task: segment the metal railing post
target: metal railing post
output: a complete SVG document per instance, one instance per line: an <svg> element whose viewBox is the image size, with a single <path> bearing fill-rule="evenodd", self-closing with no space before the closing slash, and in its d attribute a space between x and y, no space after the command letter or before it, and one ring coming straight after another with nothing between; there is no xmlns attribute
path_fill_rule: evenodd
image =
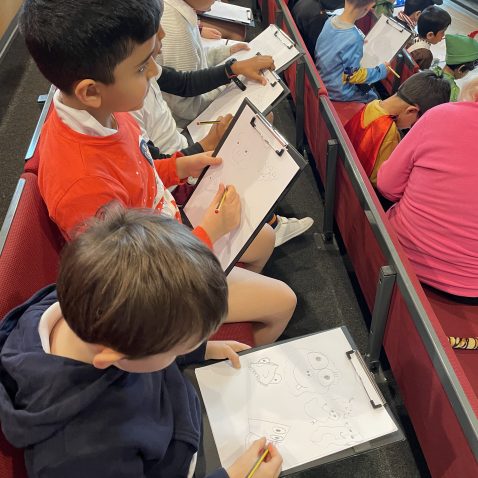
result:
<svg viewBox="0 0 478 478"><path fill-rule="evenodd" d="M327 243L331 242L333 238L334 210L336 173L338 154L338 141L334 139L329 139L327 146L326 172L325 191L324 219L323 222L323 240Z"/></svg>
<svg viewBox="0 0 478 478"><path fill-rule="evenodd" d="M374 306L372 314L372 321L369 335L368 350L366 361L371 370L375 368L379 365L380 354L383 342L384 334L388 316L393 288L395 283L397 274L393 268L387 265L380 268L379 276L378 280Z"/></svg>

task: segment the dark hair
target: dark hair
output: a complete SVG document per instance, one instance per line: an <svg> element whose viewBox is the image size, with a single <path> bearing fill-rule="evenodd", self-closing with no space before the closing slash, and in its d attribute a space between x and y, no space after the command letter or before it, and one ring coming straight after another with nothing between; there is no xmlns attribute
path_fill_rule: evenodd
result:
<svg viewBox="0 0 478 478"><path fill-rule="evenodd" d="M20 28L30 52L39 69L46 78L61 90L70 93L75 82L88 78L108 84L114 83L114 68L130 55L135 44L142 44L157 33L163 6L162 0L26 0L21 11Z"/></svg>
<svg viewBox="0 0 478 478"><path fill-rule="evenodd" d="M87 228L65 247L62 255L57 286L59 302L65 319L69 326L79 338L88 343L104 345L131 358L139 358L171 350L174 346L197 336L198 343L211 335L226 317L228 288L225 275L215 255L184 226L174 220L166 218L151 210L126 210L119 206L109 206L101 219L94 217Z"/></svg>
<svg viewBox="0 0 478 478"><path fill-rule="evenodd" d="M417 27L418 35L422 38L426 38L427 34L431 32L435 35L440 31L446 29L451 23L451 17L449 13L443 9L439 7L435 6L431 6L423 10L417 21Z"/></svg>
<svg viewBox="0 0 478 478"><path fill-rule="evenodd" d="M397 92L397 96L410 105L418 107L420 115L437 105L450 101L451 88L450 83L441 75L437 74L431 70L427 70L414 74L403 83L399 88Z"/></svg>
<svg viewBox="0 0 478 478"><path fill-rule="evenodd" d="M473 71L478 65L478 59L474 61L452 65L446 64L450 69L454 71L460 69L460 66L463 72L469 71Z"/></svg>
<svg viewBox="0 0 478 478"><path fill-rule="evenodd" d="M434 1L432 0L406 0L405 2L404 9L404 13L409 16L415 12L420 11L422 11L428 7L434 5Z"/></svg>

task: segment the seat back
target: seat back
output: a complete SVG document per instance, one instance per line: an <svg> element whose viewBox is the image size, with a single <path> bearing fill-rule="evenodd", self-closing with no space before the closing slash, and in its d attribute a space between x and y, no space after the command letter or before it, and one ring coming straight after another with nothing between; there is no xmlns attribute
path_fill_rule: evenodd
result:
<svg viewBox="0 0 478 478"><path fill-rule="evenodd" d="M50 283L55 282L58 268L59 254L64 242L59 231L49 218L48 213L39 192L36 174L24 173L20 179L0 233L0 317L3 318L9 310L22 303L39 289ZM0 433L0 478L27 478L23 460L23 451L13 448L5 439Z"/></svg>
<svg viewBox="0 0 478 478"><path fill-rule="evenodd" d="M59 253L64 243L64 239L56 226L50 219L45 205L41 197L38 187L37 176L31 173L23 173L18 184L15 195L0 233L0 288L2 292L0 296L0 317L4 317L7 312L17 305L23 302L39 289L50 283L55 282L58 269Z"/></svg>

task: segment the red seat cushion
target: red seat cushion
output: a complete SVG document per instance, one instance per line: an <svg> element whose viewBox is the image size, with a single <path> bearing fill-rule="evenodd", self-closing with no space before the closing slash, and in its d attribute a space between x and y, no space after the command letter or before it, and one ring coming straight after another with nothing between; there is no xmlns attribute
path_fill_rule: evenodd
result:
<svg viewBox="0 0 478 478"><path fill-rule="evenodd" d="M252 324L248 322L241 322L239 323L229 323L223 324L215 334L211 338L211 340L234 340L251 346L251 347L255 345L253 335Z"/></svg>
<svg viewBox="0 0 478 478"><path fill-rule="evenodd" d="M364 103L354 102L332 102L337 113L340 119L342 124L344 125L359 111L364 107Z"/></svg>

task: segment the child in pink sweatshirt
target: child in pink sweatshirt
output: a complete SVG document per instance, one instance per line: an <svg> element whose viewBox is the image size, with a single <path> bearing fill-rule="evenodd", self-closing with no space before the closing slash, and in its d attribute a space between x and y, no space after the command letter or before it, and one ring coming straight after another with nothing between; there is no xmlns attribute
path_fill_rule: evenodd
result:
<svg viewBox="0 0 478 478"><path fill-rule="evenodd" d="M478 182L478 143L475 138L478 127L478 102L445 103L433 108L423 116L404 138L379 170L377 186L382 195L396 203L387 213L398 237L421 281L447 293L463 297L478 297L478 197L476 193Z"/></svg>

